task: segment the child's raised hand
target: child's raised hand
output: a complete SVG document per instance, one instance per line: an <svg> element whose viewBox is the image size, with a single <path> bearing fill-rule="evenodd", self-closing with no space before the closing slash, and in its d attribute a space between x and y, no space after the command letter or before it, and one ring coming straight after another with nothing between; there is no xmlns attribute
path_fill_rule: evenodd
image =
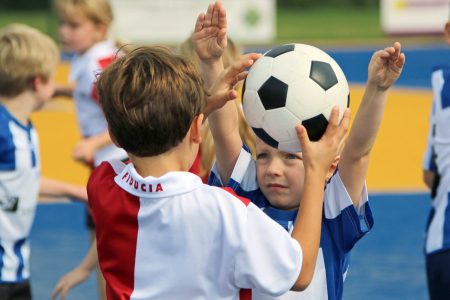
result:
<svg viewBox="0 0 450 300"><path fill-rule="evenodd" d="M194 46L197 54L199 56L200 60L206 62L220 59L227 45L227 27L226 12L220 0L218 0L213 4L209 5L206 13L201 13L198 17L195 26L193 37Z"/></svg>
<svg viewBox="0 0 450 300"><path fill-rule="evenodd" d="M319 141L315 142L310 141L305 127L301 125L296 125L296 130L302 149L302 157L305 170L316 170L323 171L325 176L333 162L340 153L343 147L347 130L348 130L350 117L350 110L348 109L344 112L342 120L339 123L339 110L336 105L332 110L328 126L324 134Z"/></svg>
<svg viewBox="0 0 450 300"><path fill-rule="evenodd" d="M368 83L373 84L377 87L381 89L386 89L390 88L400 75L402 71L405 61L405 54L401 52L401 45L399 42L395 42L392 46L375 52L372 57L368 67Z"/></svg>
<svg viewBox="0 0 450 300"><path fill-rule="evenodd" d="M214 83L208 94L210 95L208 98L207 104L204 113L207 117L211 112L224 106L227 101L233 100L237 98L237 93L234 89L234 86L240 81L246 78L248 73L246 69L252 66L255 61L263 55L256 53L249 53L242 56L233 62L228 68L223 71L219 77Z"/></svg>

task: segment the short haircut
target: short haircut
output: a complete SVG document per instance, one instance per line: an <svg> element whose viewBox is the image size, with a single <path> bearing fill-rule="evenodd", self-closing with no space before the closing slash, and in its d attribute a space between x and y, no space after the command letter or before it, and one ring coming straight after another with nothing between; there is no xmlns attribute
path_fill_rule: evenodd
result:
<svg viewBox="0 0 450 300"><path fill-rule="evenodd" d="M196 67L182 57L174 54L168 49L164 47L140 47L119 58L100 74L97 83L97 87L101 106L104 112L111 133L115 141L130 154L141 157L159 155L178 145L185 137L195 117L199 115L203 110L206 99L206 95L203 85L203 81Z"/></svg>
<svg viewBox="0 0 450 300"><path fill-rule="evenodd" d="M110 3L106 0L54 0L54 7L58 17L61 20L72 20L74 15L81 13L85 16L90 20L96 24L101 24L105 25L109 27L113 21L113 12Z"/></svg>
<svg viewBox="0 0 450 300"><path fill-rule="evenodd" d="M59 58L59 51L54 41L49 37L37 30L28 26L20 24L12 24L0 30L0 95L7 97L14 97L31 88L32 81L36 76L40 76L45 82L49 80L56 68Z"/></svg>

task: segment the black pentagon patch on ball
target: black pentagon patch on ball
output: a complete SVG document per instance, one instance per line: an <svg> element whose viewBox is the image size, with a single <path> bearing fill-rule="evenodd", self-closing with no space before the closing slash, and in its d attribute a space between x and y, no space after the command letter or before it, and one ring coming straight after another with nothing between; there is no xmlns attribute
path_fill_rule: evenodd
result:
<svg viewBox="0 0 450 300"><path fill-rule="evenodd" d="M302 121L302 125L306 128L309 138L312 141L318 141L322 136L325 132L328 125L328 122L323 113L312 118Z"/></svg>
<svg viewBox="0 0 450 300"><path fill-rule="evenodd" d="M258 137L259 138L263 141L270 146L274 148L278 148L278 144L280 144L275 140L261 128L254 128L252 127L253 130Z"/></svg>
<svg viewBox="0 0 450 300"><path fill-rule="evenodd" d="M286 44L272 49L267 52L264 56L275 58L276 57L287 52L293 51L295 48L295 44Z"/></svg>
<svg viewBox="0 0 450 300"><path fill-rule="evenodd" d="M274 109L284 107L286 103L286 99L288 90L288 85L275 77L271 76L270 78L266 80L262 86L258 90L258 94L262 104L266 110Z"/></svg>
<svg viewBox="0 0 450 300"><path fill-rule="evenodd" d="M337 78L330 64L320 61L312 61L311 64L310 74L309 77L325 90L325 91L337 84L338 82Z"/></svg>

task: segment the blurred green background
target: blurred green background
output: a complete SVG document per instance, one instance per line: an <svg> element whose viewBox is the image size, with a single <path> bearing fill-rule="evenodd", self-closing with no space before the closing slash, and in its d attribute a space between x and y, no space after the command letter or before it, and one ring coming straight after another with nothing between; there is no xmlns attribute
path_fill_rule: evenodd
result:
<svg viewBox="0 0 450 300"><path fill-rule="evenodd" d="M277 13L276 20L277 31L276 44L295 41L307 42L318 44L346 45L351 44L376 44L399 38L385 36L380 27L380 18L379 1L369 0L278 0L277 5ZM51 8L51 0L0 0L0 27L12 22L24 22L45 32L56 39L56 32L57 22ZM403 42L420 43L430 43L441 42L441 36L423 36L402 36Z"/></svg>

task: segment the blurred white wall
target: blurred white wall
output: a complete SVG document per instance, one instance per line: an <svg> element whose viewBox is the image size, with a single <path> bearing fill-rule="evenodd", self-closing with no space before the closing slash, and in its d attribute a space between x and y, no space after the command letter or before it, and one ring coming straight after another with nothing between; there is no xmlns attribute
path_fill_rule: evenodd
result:
<svg viewBox="0 0 450 300"><path fill-rule="evenodd" d="M199 13L206 10L208 6L214 0L110 0L114 13L115 23L112 30L114 37L138 44L153 44L157 43L178 44L188 37L193 30L196 19ZM227 16L229 28L229 37L240 43L265 43L270 42L274 39L276 32L275 28L276 0L222 0L227 12Z"/></svg>
<svg viewBox="0 0 450 300"><path fill-rule="evenodd" d="M449 10L450 0L380 0L381 10L380 9L381 25L385 33L390 34L416 34L439 33L443 32L445 22L449 19Z"/></svg>

